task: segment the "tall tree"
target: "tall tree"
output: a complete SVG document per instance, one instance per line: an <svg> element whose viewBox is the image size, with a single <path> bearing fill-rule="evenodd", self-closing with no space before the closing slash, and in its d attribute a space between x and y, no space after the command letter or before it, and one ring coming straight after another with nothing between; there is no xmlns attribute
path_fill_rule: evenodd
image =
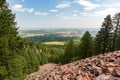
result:
<svg viewBox="0 0 120 80"><path fill-rule="evenodd" d="M113 23L114 31L113 42L112 49L115 50L117 43L116 41L120 31L120 13L119 13L115 14L115 16L113 18Z"/></svg>
<svg viewBox="0 0 120 80"><path fill-rule="evenodd" d="M95 48L97 53L99 54L100 53L104 53L112 50L112 31L113 29L112 20L110 15L108 15L105 19L104 17L104 22L102 23L102 27L100 28L100 32L99 30L96 36L95 43L96 48Z"/></svg>
<svg viewBox="0 0 120 80"><path fill-rule="evenodd" d="M64 52L65 56L64 54L65 58L64 56L65 62L66 63L70 62L70 61L73 56L74 58L75 52L75 44L73 40L70 40L65 49L65 54Z"/></svg>
<svg viewBox="0 0 120 80"><path fill-rule="evenodd" d="M81 42L79 46L79 54L80 58L84 58L92 56L92 55L94 51L92 50L94 50L93 47L94 49L93 42L93 38L92 38L90 33L88 32L90 31L86 31L86 32L81 39Z"/></svg>
<svg viewBox="0 0 120 80"><path fill-rule="evenodd" d="M27 67L25 57L24 58L22 54L23 47L23 43L24 43L22 39L19 37L18 36L17 28L15 20L15 16L12 12L8 7L8 5L6 1L7 0L0 0L0 80L23 80L25 76L26 73L25 72L24 74L25 70L26 65Z"/></svg>
<svg viewBox="0 0 120 80"><path fill-rule="evenodd" d="M0 73L0 79L1 80L5 79L5 76L7 79L9 71L7 71L9 68L8 62L13 56L14 58L14 54L18 51L16 51L17 49L17 45L15 41L18 39L16 39L17 33L16 22L14 20L15 18L14 13L13 15L10 9L8 9L8 4L7 6L6 0L0 0L0 72L2 71L2 73Z"/></svg>
<svg viewBox="0 0 120 80"><path fill-rule="evenodd" d="M119 31L116 38L116 43L114 51L115 50L120 50L120 31Z"/></svg>

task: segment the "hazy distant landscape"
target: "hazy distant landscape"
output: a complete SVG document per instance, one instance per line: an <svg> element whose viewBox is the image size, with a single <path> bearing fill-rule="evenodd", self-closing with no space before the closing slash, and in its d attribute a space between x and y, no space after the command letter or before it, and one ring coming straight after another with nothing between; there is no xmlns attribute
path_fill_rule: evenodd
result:
<svg viewBox="0 0 120 80"><path fill-rule="evenodd" d="M35 0L0 0L0 80L120 80L120 8L120 0Z"/></svg>
<svg viewBox="0 0 120 80"><path fill-rule="evenodd" d="M93 37L96 35L99 29L97 28L87 28L73 29L65 28L67 29L64 28L60 28L62 29L46 29L32 30L19 30L19 35L24 38L25 38L29 41L34 42L44 42L59 41L64 41L75 40L79 40L77 39L81 40L80 39L86 31L89 31Z"/></svg>

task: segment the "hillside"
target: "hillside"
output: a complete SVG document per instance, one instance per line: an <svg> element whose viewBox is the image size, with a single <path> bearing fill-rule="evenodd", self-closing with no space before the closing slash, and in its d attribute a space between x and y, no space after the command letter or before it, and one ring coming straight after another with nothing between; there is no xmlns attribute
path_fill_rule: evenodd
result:
<svg viewBox="0 0 120 80"><path fill-rule="evenodd" d="M63 65L52 64L51 62L51 64L47 64L40 67L40 70L28 76L26 80L120 80L120 51L116 51L114 52L103 54L102 54L88 58L84 59L74 62Z"/></svg>

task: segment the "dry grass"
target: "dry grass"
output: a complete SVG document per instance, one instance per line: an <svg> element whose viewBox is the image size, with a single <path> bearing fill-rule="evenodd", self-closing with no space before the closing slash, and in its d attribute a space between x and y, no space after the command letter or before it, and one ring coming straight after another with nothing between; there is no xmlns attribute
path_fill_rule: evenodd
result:
<svg viewBox="0 0 120 80"><path fill-rule="evenodd" d="M54 42L44 42L41 44L52 45L64 45L66 43L64 42L52 41Z"/></svg>

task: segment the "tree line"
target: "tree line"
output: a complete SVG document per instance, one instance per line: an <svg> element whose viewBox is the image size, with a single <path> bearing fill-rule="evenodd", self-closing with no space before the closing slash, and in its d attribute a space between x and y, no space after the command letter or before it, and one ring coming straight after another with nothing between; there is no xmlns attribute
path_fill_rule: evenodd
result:
<svg viewBox="0 0 120 80"><path fill-rule="evenodd" d="M15 14L13 14L11 10L8 8L8 4L7 4L6 0L0 0L0 80L24 80L26 76L27 75L33 72L34 72L39 69L39 65L41 65L49 62L53 62L58 63L60 61L62 53L64 52L62 47L60 46L49 46L38 44L33 43L26 40L18 36L18 29L17 25L15 21Z"/></svg>
<svg viewBox="0 0 120 80"><path fill-rule="evenodd" d="M83 59L94 55L103 54L109 52L116 51L114 50L119 50L120 48L120 13L116 13L112 18L111 15L107 15L104 19L104 22L102 24L100 29L96 35L96 37L92 37L90 33L89 32L89 31L86 32L81 39L80 42L79 46L77 46L75 47L74 41L73 40L69 41L69 42L65 50L65 55L64 57L66 58L64 58L66 62L64 63L67 63L74 60ZM77 49L75 48L77 47Z"/></svg>
<svg viewBox="0 0 120 80"><path fill-rule="evenodd" d="M24 80L27 74L29 74L35 71L36 70L38 70L39 62L38 58L38 54L35 52L36 48L32 43L30 43L18 36L18 28L15 21L15 14L13 14L11 10L8 8L8 4L7 4L6 0L0 0L0 80Z"/></svg>
<svg viewBox="0 0 120 80"><path fill-rule="evenodd" d="M102 53L105 53L110 51L119 50L120 48L120 26L119 22L120 18L120 13L117 13L112 19L110 15L109 15L105 18L103 24L102 22L102 26L98 32L95 38L93 38L89 32L88 30L83 36L80 41L80 43L76 43L72 40L69 41L69 43L63 46L53 46L45 45L29 42L26 40L18 36L18 29L17 25L15 21L15 14L13 14L11 10L8 7L6 0L0 0L0 80L24 80L27 74L29 74L37 70L38 70L39 66L40 65L51 62L57 63L61 63L63 64L88 57Z"/></svg>

